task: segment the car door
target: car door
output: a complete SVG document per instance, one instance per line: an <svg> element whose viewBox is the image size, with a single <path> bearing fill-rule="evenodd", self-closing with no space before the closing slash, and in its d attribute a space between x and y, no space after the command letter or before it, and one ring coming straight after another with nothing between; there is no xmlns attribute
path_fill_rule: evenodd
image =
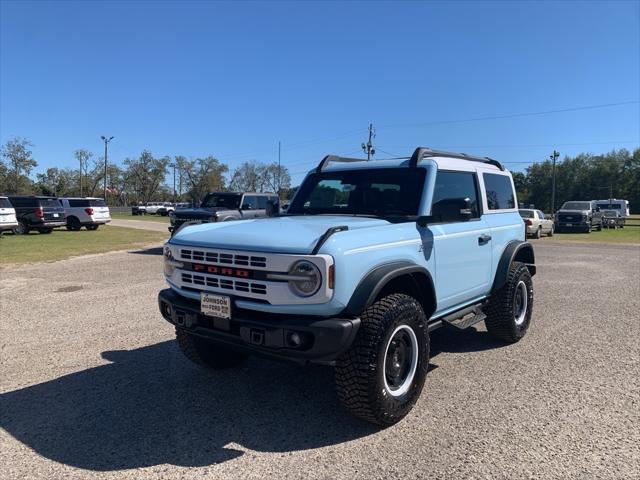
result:
<svg viewBox="0 0 640 480"><path fill-rule="evenodd" d="M483 218L477 176L473 171L465 172L437 171L431 209L431 213L436 223L430 224L429 228L433 236L436 270L435 275L438 312L469 302L485 294L489 288L492 261L491 238L489 226ZM470 218L463 220L455 217L455 208L452 217L444 206L457 199L469 199Z"/></svg>
<svg viewBox="0 0 640 480"><path fill-rule="evenodd" d="M258 206L258 197L254 195L244 195L241 205L241 209L242 219L252 219L257 217L259 213Z"/></svg>

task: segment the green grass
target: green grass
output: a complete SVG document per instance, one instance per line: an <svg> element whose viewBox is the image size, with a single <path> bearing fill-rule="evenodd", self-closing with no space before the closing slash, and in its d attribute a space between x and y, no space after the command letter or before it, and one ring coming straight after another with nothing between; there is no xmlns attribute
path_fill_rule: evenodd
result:
<svg viewBox="0 0 640 480"><path fill-rule="evenodd" d="M17 264L37 262L49 262L86 254L92 254L125 249L138 248L153 243L159 243L167 239L167 234L146 230L107 226L102 226L96 231L84 230L73 232L62 229L55 230L50 234L31 233L27 235L4 234L0 240L0 264Z"/></svg>
<svg viewBox="0 0 640 480"><path fill-rule="evenodd" d="M151 215L139 215L135 216L130 213L111 213L111 217L114 219L135 220L148 221L152 221L164 223L169 223L169 216Z"/></svg>
<svg viewBox="0 0 640 480"><path fill-rule="evenodd" d="M557 233L549 240L556 241L572 241L594 243L619 243L640 244L640 227L636 226L627 226L622 229L604 229L601 231L594 231L590 233Z"/></svg>

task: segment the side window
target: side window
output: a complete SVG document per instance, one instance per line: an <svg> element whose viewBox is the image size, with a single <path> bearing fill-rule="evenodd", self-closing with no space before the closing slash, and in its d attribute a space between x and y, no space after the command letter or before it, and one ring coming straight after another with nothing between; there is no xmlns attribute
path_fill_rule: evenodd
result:
<svg viewBox="0 0 640 480"><path fill-rule="evenodd" d="M544 219L545 219L544 213L542 211L538 210L538 215L541 220Z"/></svg>
<svg viewBox="0 0 640 480"><path fill-rule="evenodd" d="M243 199L242 208L243 209L249 209L253 210L258 209L258 201L256 196L249 195L245 195Z"/></svg>
<svg viewBox="0 0 640 480"><path fill-rule="evenodd" d="M258 209L266 209L266 205L267 203L268 197L264 196L259 196L258 198L257 196Z"/></svg>
<svg viewBox="0 0 640 480"><path fill-rule="evenodd" d="M89 206L89 202L86 200L81 200L75 199L77 200L68 200L70 208L71 207L85 207Z"/></svg>
<svg viewBox="0 0 640 480"><path fill-rule="evenodd" d="M465 199L469 199L469 207L471 211L471 218L479 218L480 214L478 198L479 199L475 174L470 172L456 172L438 171L437 174L432 204L432 215L441 217L442 221L447 221L447 218L454 218L459 215L461 202Z"/></svg>
<svg viewBox="0 0 640 480"><path fill-rule="evenodd" d="M510 178L505 175L483 173L483 177L486 191L488 208L492 210L506 209L515 208L515 197Z"/></svg>

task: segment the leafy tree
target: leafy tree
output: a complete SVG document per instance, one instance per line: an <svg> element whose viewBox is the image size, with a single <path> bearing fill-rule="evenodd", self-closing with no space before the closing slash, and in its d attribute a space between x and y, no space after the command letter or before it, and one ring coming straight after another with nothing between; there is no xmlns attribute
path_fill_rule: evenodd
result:
<svg viewBox="0 0 640 480"><path fill-rule="evenodd" d="M87 176L89 166L88 164L90 159L93 155L92 153L86 150L82 149L74 150L74 155L76 159L79 163L79 191L80 196L83 196L83 177Z"/></svg>
<svg viewBox="0 0 640 480"><path fill-rule="evenodd" d="M208 192L225 190L225 181L224 174L228 172L228 165L219 162L215 157L211 156L189 160L182 156L178 156L174 158L180 170L182 176L182 180L187 182L188 190L187 194L195 204L199 204L204 197Z"/></svg>
<svg viewBox="0 0 640 480"><path fill-rule="evenodd" d="M158 158L154 158L151 152L144 150L138 159L125 159L124 163L127 167L126 180L132 189L139 201L148 202L158 190L162 184L165 178L169 161L169 157Z"/></svg>
<svg viewBox="0 0 640 480"><path fill-rule="evenodd" d="M266 166L256 161L246 161L234 170L229 186L229 190L243 192L249 191L252 192L263 192L265 172Z"/></svg>
<svg viewBox="0 0 640 480"><path fill-rule="evenodd" d="M33 168L37 166L37 162L32 157L32 152L28 149L34 145L28 140L20 137L15 137L7 141L0 151L0 155L7 161L7 183L6 187L7 193L19 193L32 190L29 176Z"/></svg>
<svg viewBox="0 0 640 480"><path fill-rule="evenodd" d="M266 166L263 171L263 181L262 183L264 191L279 193L281 196L283 191L285 191L289 189L291 185L291 178L287 167L283 166L279 166L277 161Z"/></svg>

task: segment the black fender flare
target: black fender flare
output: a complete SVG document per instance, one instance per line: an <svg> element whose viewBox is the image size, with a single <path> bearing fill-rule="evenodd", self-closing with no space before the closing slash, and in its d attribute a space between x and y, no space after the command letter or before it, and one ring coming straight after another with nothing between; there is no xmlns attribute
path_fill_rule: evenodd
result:
<svg viewBox="0 0 640 480"><path fill-rule="evenodd" d="M507 244L504 250L499 261L492 286L491 294L503 287L506 281L511 264L515 261L520 261L526 265L532 277L536 273L535 256L532 243L524 241L512 241Z"/></svg>
<svg viewBox="0 0 640 480"><path fill-rule="evenodd" d="M363 310L373 304L380 293L386 285L393 280L403 276L408 276L412 278L418 289L423 295L423 299L419 299L425 306L427 299L429 306L428 311L424 310L428 319L436 309L436 301L434 285L432 277L430 273L426 268L407 261L399 261L378 266L369 271L360 281L341 315L357 316L361 314Z"/></svg>

